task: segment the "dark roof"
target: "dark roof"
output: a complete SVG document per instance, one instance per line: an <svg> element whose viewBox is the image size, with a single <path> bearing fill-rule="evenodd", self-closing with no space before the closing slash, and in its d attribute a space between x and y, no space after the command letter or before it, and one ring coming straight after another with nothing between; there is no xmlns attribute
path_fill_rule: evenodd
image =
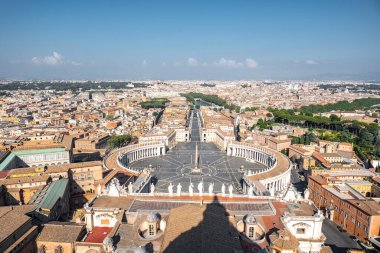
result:
<svg viewBox="0 0 380 253"><path fill-rule="evenodd" d="M236 222L233 216L230 215L223 206L212 204L205 205L193 204L189 204L171 210L165 231L161 251L166 253L175 252L232 252L235 250L241 250L239 234L236 228Z"/></svg>

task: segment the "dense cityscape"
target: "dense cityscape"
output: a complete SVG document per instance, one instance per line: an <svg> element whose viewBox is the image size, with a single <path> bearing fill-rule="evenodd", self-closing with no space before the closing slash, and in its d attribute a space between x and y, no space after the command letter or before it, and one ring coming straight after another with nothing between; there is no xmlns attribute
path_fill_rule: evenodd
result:
<svg viewBox="0 0 380 253"><path fill-rule="evenodd" d="M380 7L378 0L261 1L257 0L181 1L101 1L97 0L65 1L0 0L0 253L373 253L380 252Z"/></svg>
<svg viewBox="0 0 380 253"><path fill-rule="evenodd" d="M1 83L0 131L1 149L0 170L2 224L13 222L4 232L1 252L13 252L20 247L26 251L51 252L114 252L180 252L188 246L206 253L217 247L219 253L237 249L243 252L266 252L292 250L303 252L337 252L348 249L369 250L376 248L380 225L380 138L379 134L380 97L374 89L364 89L377 83L340 81L328 82L283 81L278 82L260 81L118 81L86 82L64 81L73 85L69 90L53 89L58 82L21 81L16 90L9 88L9 80ZM197 225L208 237L198 239L187 230ZM223 222L223 209L230 211L230 218ZM213 224L198 225L208 220L208 214ZM364 87L359 91L347 87ZM190 233L186 238L180 239L183 233ZM201 241L211 239L205 247ZM94 88L92 83L102 83Z"/></svg>

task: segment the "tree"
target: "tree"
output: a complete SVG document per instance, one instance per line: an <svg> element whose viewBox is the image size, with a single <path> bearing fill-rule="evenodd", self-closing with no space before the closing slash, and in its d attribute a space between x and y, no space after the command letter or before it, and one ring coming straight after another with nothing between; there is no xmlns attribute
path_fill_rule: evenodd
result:
<svg viewBox="0 0 380 253"><path fill-rule="evenodd" d="M132 138L131 135L127 134L129 135L112 136L107 142L108 146L112 149L127 145L127 144L131 142Z"/></svg>
<svg viewBox="0 0 380 253"><path fill-rule="evenodd" d="M341 120L340 119L336 114L331 114L330 117L329 117L332 122L336 122Z"/></svg>
<svg viewBox="0 0 380 253"><path fill-rule="evenodd" d="M374 140L374 138L373 134L366 130L362 130L359 136L359 139L358 144L365 147L370 147L372 144Z"/></svg>

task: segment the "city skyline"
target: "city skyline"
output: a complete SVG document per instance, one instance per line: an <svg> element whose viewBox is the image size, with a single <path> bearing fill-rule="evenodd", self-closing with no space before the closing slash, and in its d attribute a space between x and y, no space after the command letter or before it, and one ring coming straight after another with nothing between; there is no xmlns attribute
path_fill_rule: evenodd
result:
<svg viewBox="0 0 380 253"><path fill-rule="evenodd" d="M0 27L3 37L0 43L0 79L123 79L127 80L146 79L256 80L269 79L327 79L380 80L380 49L376 42L380 40L380 32L378 26L380 19L380 4L376 1L323 1L308 3L297 1L288 2L272 1L264 3L258 1L231 3L222 1L205 3L194 1L189 4L168 1L156 3L134 3L90 1L57 3L46 2L10 1L0 1Z"/></svg>

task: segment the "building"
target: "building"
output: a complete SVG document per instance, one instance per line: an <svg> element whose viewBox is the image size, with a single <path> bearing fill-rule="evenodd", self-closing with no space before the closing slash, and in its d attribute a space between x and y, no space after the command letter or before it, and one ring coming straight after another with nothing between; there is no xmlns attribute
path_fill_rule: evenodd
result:
<svg viewBox="0 0 380 253"><path fill-rule="evenodd" d="M71 162L71 151L63 147L47 148L39 148L37 146L32 149L16 149L11 151L5 159L4 158L0 165L0 170L7 170L15 168L28 167L42 167L46 165L67 164Z"/></svg>
<svg viewBox="0 0 380 253"><path fill-rule="evenodd" d="M350 181L353 179L341 179L329 176L330 175L316 175L309 177L309 183L308 187L309 191L309 197L313 202L316 207L325 211L328 218L329 218L352 235L357 237L361 241L365 241L380 234L380 204L374 200L366 198L368 194L368 182L360 182ZM372 186L370 186L371 192L373 194Z"/></svg>
<svg viewBox="0 0 380 253"><path fill-rule="evenodd" d="M280 151L288 149L291 144L291 139L287 138L287 135L280 135L276 137L269 138L267 142L268 143L268 147L277 151Z"/></svg>
<svg viewBox="0 0 380 253"><path fill-rule="evenodd" d="M107 142L110 137L107 133L106 135L89 135L85 136L82 138L75 140L75 149L80 150L87 150L104 149L106 148Z"/></svg>
<svg viewBox="0 0 380 253"><path fill-rule="evenodd" d="M69 201L70 197L69 186L69 180L64 178L59 180L53 181L41 190L35 193L31 199L28 203L34 206L33 210L31 212L34 218L44 223L50 221L57 220L60 218L64 218L65 215L67 215L70 209Z"/></svg>
<svg viewBox="0 0 380 253"><path fill-rule="evenodd" d="M12 252L31 253L36 252L35 240L38 234L37 226L34 226L31 217L27 215L34 207L30 205L24 205L22 206L8 206L0 207L0 252L8 253Z"/></svg>
<svg viewBox="0 0 380 253"><path fill-rule="evenodd" d="M52 252L57 253L75 253L75 242L79 241L83 238L86 233L85 226L81 224L70 223L66 222L52 222L44 225L41 232L37 238L36 242L38 251L40 253L48 253Z"/></svg>

